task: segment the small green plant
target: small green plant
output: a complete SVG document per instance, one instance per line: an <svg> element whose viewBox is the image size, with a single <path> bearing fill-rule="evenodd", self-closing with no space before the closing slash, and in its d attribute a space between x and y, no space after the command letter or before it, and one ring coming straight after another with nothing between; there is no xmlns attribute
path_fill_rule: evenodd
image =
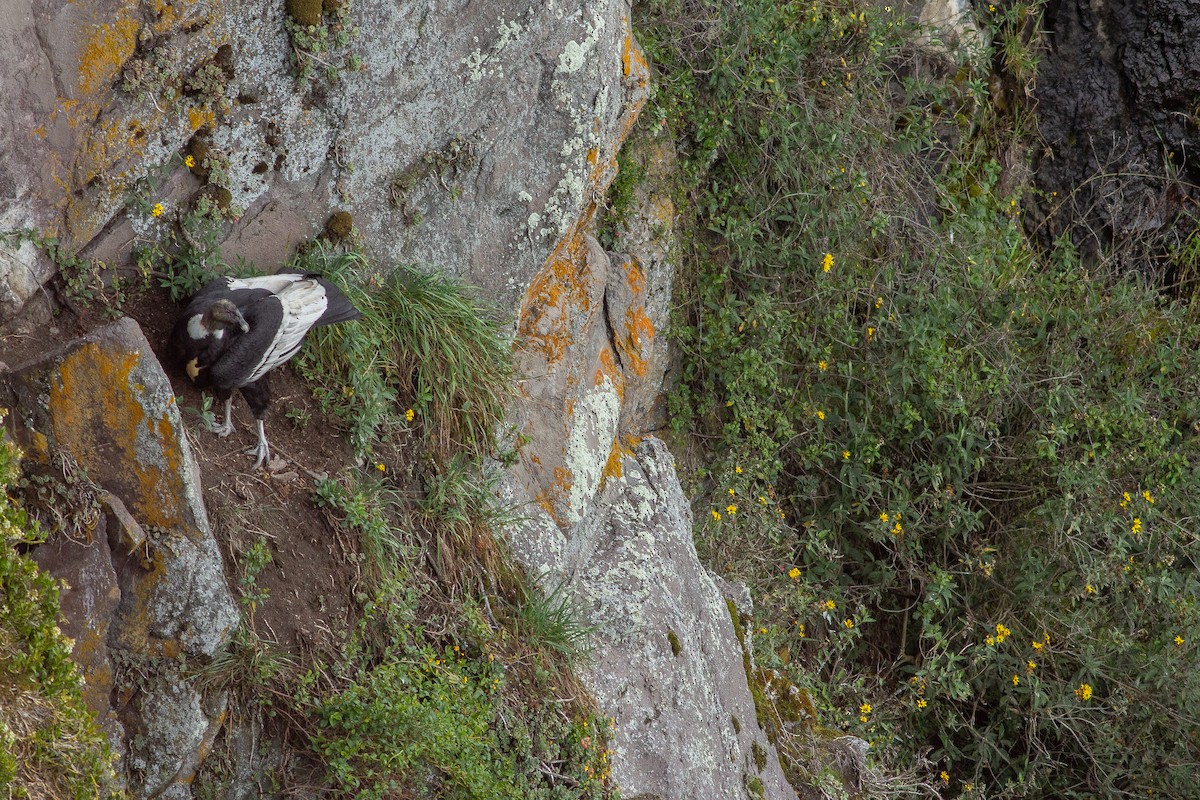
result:
<svg viewBox="0 0 1200 800"><path fill-rule="evenodd" d="M293 406L287 409L285 416L296 428L302 430L306 429L312 420L312 415L307 411L299 407Z"/></svg>
<svg viewBox="0 0 1200 800"><path fill-rule="evenodd" d="M564 584L560 584L546 592L534 586L529 587L517 610L517 630L535 649L550 653L562 659L571 667L577 666L580 659L586 659L591 651L590 638L595 628L582 621L582 612L569 594ZM676 637L673 647L679 645Z"/></svg>
<svg viewBox="0 0 1200 800"><path fill-rule="evenodd" d="M201 399L199 408L192 406L185 407L185 411L196 419L205 429L210 430L216 425L216 415L213 409L213 398L208 394L204 394ZM180 398L177 397L177 405L179 405Z"/></svg>
<svg viewBox="0 0 1200 800"><path fill-rule="evenodd" d="M252 618L258 607L268 599L269 595L268 591L258 585L258 577L262 571L273 559L265 537L260 537L241 556L242 575L239 580L240 600L242 606Z"/></svg>
<svg viewBox="0 0 1200 800"><path fill-rule="evenodd" d="M60 277L70 300L87 306L101 301L107 309L116 306L107 293L104 278L108 266L100 260L82 258L63 244L57 237L46 237L31 228L0 232L0 239L18 246L27 241L42 251L50 261L58 267Z"/></svg>
<svg viewBox="0 0 1200 800"><path fill-rule="evenodd" d="M292 64L297 81L304 86L319 74L331 83L339 78L341 68L355 73L363 68L361 55L344 52L358 32L357 28L348 24L352 7L350 0L339 0L335 2L322 2L318 0L290 0L284 23L292 48Z"/></svg>

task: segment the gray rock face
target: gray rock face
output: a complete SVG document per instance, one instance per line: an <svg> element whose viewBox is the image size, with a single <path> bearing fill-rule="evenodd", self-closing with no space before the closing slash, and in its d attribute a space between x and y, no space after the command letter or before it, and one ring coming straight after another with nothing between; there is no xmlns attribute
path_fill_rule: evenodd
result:
<svg viewBox="0 0 1200 800"><path fill-rule="evenodd" d="M333 210L350 210L368 253L385 263L418 262L479 284L503 307L514 309L531 276L606 184L623 131L623 113L646 80L629 67L633 46L624 2L550 1L547 5L495 0L482 4L358 0L348 20L349 44L322 59L342 66L331 81L324 66L310 84L295 80L282 4L267 7L202 0L146 20L131 0L98 0L51 6L19 0L0 47L0 80L16 89L0 98L0 151L19 154L0 169L0 229L27 227L62 237L73 248L113 261L124 261L133 235L152 241L191 203L201 186L183 165L184 149L197 131L220 167L236 221L220 242L227 260L245 257L270 270L297 245L318 233ZM31 248L0 250L0 297L10 314L52 270ZM142 188L144 208L162 202L165 212L157 219L142 210L121 217L134 182L149 175L155 188ZM200 92L193 76L219 62L224 66ZM356 72L345 65L349 55L363 64Z"/></svg>
<svg viewBox="0 0 1200 800"><path fill-rule="evenodd" d="M136 797L152 797L177 784L186 788L223 718L224 700L203 706L199 694L180 677L177 658L210 657L223 648L239 614L226 584L222 561L200 497L197 472L170 385L136 323L124 318L0 378L5 404L17 410L18 438L33 457L46 460L65 452L107 496L107 520L88 545L53 539L34 554L47 570L72 584L63 602L89 683L86 698L102 720L118 721L116 735L129 737L120 744L137 778L129 783Z"/></svg>
<svg viewBox="0 0 1200 800"><path fill-rule="evenodd" d="M768 798L794 797L764 733L760 730L726 599L697 558L692 540L691 511L674 471L672 456L661 442L650 437L623 459L623 477L607 480L590 513L573 532L564 554L566 571L598 630L599 647L587 680L602 707L618 714L614 774L625 796L649 795L664 798L728 798L750 796L746 788L751 779L760 780ZM754 761L755 743L762 753L772 753L761 770Z"/></svg>

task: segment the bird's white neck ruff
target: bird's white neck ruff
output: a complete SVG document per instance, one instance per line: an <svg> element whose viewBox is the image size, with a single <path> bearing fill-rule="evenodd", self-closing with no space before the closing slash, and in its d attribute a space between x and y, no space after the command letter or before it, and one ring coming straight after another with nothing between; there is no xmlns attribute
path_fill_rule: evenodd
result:
<svg viewBox="0 0 1200 800"><path fill-rule="evenodd" d="M188 322L187 329L189 336L194 339L203 339L211 335L219 339L223 336L223 329L218 327L215 331L211 331L203 324L203 314L196 314Z"/></svg>

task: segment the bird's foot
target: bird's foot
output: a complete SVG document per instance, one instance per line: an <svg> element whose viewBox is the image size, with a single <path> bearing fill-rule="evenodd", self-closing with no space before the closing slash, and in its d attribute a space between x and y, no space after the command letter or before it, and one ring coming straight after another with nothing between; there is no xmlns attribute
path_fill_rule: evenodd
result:
<svg viewBox="0 0 1200 800"><path fill-rule="evenodd" d="M231 422L227 421L223 424L209 423L207 427L209 431L221 438L228 437L233 431L233 426Z"/></svg>
<svg viewBox="0 0 1200 800"><path fill-rule="evenodd" d="M256 457L255 463L252 469L257 470L265 464L270 465L270 450L268 442L266 438L262 420L258 420L258 441L256 446L245 451L246 455L252 455Z"/></svg>

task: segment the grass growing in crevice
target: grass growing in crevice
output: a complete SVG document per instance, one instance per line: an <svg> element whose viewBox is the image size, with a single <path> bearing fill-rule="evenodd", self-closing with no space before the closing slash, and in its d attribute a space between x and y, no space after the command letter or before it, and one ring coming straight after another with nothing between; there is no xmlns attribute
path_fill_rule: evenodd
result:
<svg viewBox="0 0 1200 800"><path fill-rule="evenodd" d="M1192 638L1200 617L1193 520L1200 514L1196 477L1200 339L1187 308L1151 284L1083 261L1067 243L1042 251L1027 240L1020 217L1030 190L1006 164L1032 123L1020 102L1035 73L1039 3L999 3L977 18L989 46L976 61L939 64L913 46L915 32L897 12L846 2L691 2L640 6L641 39L654 59L659 92L648 118L664 118L680 150L691 219L673 338L682 353L680 385L670 398L674 428L701 455L691 480L698 547L715 569L748 582L754 591L762 666L781 671L812 696L828 727L867 738L878 765L869 793L972 797L1187 795L1194 785L1199 691Z"/></svg>
<svg viewBox="0 0 1200 800"><path fill-rule="evenodd" d="M295 269L319 272L338 283L365 316L353 324L312 331L309 345L298 361L302 373L318 387L318 395L348 423L355 451L364 455L378 436L412 421L421 428L430 453L443 463L456 452L478 457L493 450L495 431L503 419L514 381L510 344L501 333L499 324L458 285L442 277L417 273L401 267L383 276L356 252L338 252L318 243L301 254L290 266ZM413 420L403 420L404 409L413 410Z"/></svg>

